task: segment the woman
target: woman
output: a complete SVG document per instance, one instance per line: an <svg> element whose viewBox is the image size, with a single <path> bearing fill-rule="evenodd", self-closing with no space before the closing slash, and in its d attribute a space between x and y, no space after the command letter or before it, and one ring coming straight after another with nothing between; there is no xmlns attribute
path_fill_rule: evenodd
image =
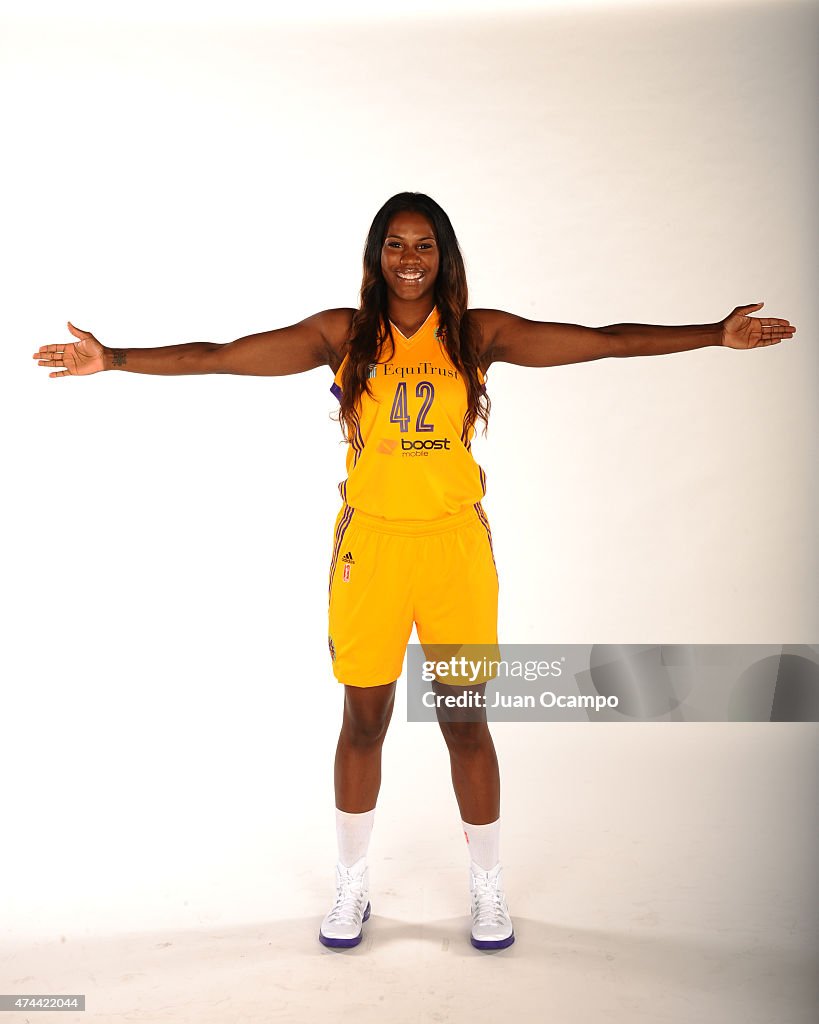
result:
<svg viewBox="0 0 819 1024"><path fill-rule="evenodd" d="M289 327L244 337L229 344L195 343L148 349L107 349L91 334L68 325L76 342L42 346L34 356L40 365L59 368L48 376L82 375L112 369L165 375L204 373L284 375L328 365L335 373L332 389L340 403L339 418L347 442L347 479L339 485L343 503L336 520L330 569L329 646L335 678L345 686L344 713L334 764L338 851L336 900L320 926L319 941L330 947L356 946L370 912L367 853L380 781L382 745L393 710L395 688L413 623L426 650L444 644L449 654L467 644L496 645L498 584L488 520L481 506L486 478L470 452L477 419L486 425L489 408L483 377L493 361L540 368L613 356L661 355L714 345L748 349L777 343L795 333L787 320L749 317L762 303L737 307L720 323L684 326L621 324L598 328L528 320L500 310L468 309L464 263L450 220L441 207L423 193L401 193L391 198L376 215L367 237L359 308L326 310ZM510 946L515 937L503 891L499 849L499 771L487 722L438 719L450 754L453 783L470 856L471 942L480 950Z"/></svg>

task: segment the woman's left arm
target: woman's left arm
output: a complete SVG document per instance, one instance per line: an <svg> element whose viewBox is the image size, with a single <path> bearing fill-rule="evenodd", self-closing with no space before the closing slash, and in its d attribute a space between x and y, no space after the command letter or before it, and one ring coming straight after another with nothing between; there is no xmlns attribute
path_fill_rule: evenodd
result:
<svg viewBox="0 0 819 1024"><path fill-rule="evenodd" d="M737 307L720 322L710 324L670 326L625 323L593 328L570 324L533 321L498 310L474 310L482 326L484 362L486 366L497 361L532 367L554 366L593 360L609 356L641 356L671 354L708 346L748 349L775 344L794 335L796 329L787 320L772 318L752 318L749 313L762 308L764 302Z"/></svg>

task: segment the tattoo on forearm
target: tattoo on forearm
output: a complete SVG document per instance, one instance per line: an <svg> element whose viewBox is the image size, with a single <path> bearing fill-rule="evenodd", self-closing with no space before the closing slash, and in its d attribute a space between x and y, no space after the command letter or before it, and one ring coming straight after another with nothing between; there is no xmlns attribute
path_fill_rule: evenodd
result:
<svg viewBox="0 0 819 1024"><path fill-rule="evenodd" d="M127 361L126 350L116 349L112 349L112 362L114 366L125 366Z"/></svg>

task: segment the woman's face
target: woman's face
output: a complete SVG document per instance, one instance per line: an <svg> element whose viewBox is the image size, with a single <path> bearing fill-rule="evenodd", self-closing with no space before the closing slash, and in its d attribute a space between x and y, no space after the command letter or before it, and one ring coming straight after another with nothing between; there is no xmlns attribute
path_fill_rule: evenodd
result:
<svg viewBox="0 0 819 1024"><path fill-rule="evenodd" d="M434 296L434 287L439 268L439 251L433 227L425 216L416 212L403 212L393 216L389 222L381 254L381 267L391 297L406 301L411 301Z"/></svg>

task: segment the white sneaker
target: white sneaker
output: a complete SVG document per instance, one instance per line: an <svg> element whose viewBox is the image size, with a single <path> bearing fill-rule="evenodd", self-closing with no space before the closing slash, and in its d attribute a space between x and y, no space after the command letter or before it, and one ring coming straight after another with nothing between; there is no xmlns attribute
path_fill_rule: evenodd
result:
<svg viewBox="0 0 819 1024"><path fill-rule="evenodd" d="M470 882L472 922L471 937L472 945L479 949L497 949L509 947L515 940L513 928L502 886L502 870L499 862L491 871L485 871L472 860L470 867Z"/></svg>
<svg viewBox="0 0 819 1024"><path fill-rule="evenodd" d="M336 866L336 882L337 888L335 904L323 919L319 934L320 943L330 947L351 947L357 945L362 940L362 923L369 918L371 909L368 896L369 871L365 857L361 857L352 867L346 867L339 862Z"/></svg>

